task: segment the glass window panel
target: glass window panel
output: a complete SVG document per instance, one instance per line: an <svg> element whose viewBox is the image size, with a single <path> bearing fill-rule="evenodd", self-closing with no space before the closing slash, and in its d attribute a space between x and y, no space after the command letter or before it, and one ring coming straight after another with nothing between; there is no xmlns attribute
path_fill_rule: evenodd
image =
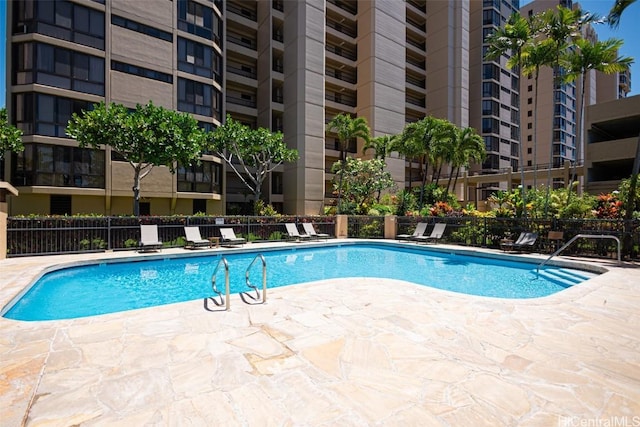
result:
<svg viewBox="0 0 640 427"><path fill-rule="evenodd" d="M50 72L54 72L55 62L55 48L49 45L39 44L37 46L37 69L40 70Z"/></svg>
<svg viewBox="0 0 640 427"><path fill-rule="evenodd" d="M83 7L77 6L74 9L74 29L85 33L89 33L90 26L89 9Z"/></svg>
<svg viewBox="0 0 640 427"><path fill-rule="evenodd" d="M55 73L59 75L66 76L71 76L71 52L65 49L58 48L55 52Z"/></svg>
<svg viewBox="0 0 640 427"><path fill-rule="evenodd" d="M53 172L53 146L43 145L38 145L38 152L36 168L36 172Z"/></svg>
<svg viewBox="0 0 640 427"><path fill-rule="evenodd" d="M43 95L38 95L37 108L37 120L51 123L54 122L55 112L55 100L53 96Z"/></svg>
<svg viewBox="0 0 640 427"><path fill-rule="evenodd" d="M104 59L95 57L90 57L90 77L91 81L99 82L103 84L105 80Z"/></svg>
<svg viewBox="0 0 640 427"><path fill-rule="evenodd" d="M77 53L74 55L74 59L73 78L86 81L89 80L89 56Z"/></svg>
<svg viewBox="0 0 640 427"><path fill-rule="evenodd" d="M105 27L105 23L104 14L101 12L92 10L90 13L90 33L97 37L104 38Z"/></svg>
<svg viewBox="0 0 640 427"><path fill-rule="evenodd" d="M55 24L62 27L67 28L72 28L72 4L64 1L62 2L55 2Z"/></svg>

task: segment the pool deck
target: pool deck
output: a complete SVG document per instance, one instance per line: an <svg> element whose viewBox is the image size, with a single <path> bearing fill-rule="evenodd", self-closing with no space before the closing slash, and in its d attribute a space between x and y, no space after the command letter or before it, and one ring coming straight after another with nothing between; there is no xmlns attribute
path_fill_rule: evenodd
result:
<svg viewBox="0 0 640 427"><path fill-rule="evenodd" d="M516 425L521 426L640 425L640 266L627 263L617 268L615 261L584 261L606 267L610 271L572 288L544 298L521 300L476 297L386 279L341 279L270 289L267 304L248 306L232 294L230 311L207 311L202 300L79 319L41 322L22 322L0 318L0 426L140 425L261 426L274 425L339 426L482 426ZM82 260L132 256L131 252L16 258L0 261L0 308L6 304L47 266ZM163 250L162 255L185 253L183 249ZM437 248L463 248L438 244Z"/></svg>

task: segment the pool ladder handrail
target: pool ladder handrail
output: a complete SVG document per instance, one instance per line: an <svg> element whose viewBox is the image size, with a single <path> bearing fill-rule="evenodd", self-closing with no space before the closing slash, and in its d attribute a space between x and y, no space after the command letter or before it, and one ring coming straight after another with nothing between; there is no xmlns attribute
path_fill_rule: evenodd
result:
<svg viewBox="0 0 640 427"><path fill-rule="evenodd" d="M621 263L621 243L618 237L611 235L602 235L582 234L578 234L571 239L565 244L560 248L548 257L548 258L538 265L537 270L537 274L539 277L540 270L543 266L547 264L551 259L560 253L574 242L580 238L605 239L614 239L617 243L617 262L620 267Z"/></svg>
<svg viewBox="0 0 640 427"><path fill-rule="evenodd" d="M227 261L223 256L219 261L215 268L211 279L213 292L217 295L208 298L216 305L219 306L225 305L225 309L227 312L230 308L230 296L229 273L229 266ZM224 267L225 271L225 296L223 297L221 292L217 289L216 280L217 273L221 263ZM219 296L220 301L216 300Z"/></svg>
<svg viewBox="0 0 640 427"><path fill-rule="evenodd" d="M251 299L255 301L260 301L260 303L266 303L267 295L267 267L265 258L262 254L258 254L252 261L247 268L245 272L246 285L255 291L255 297L247 292L243 292L243 296L244 295ZM253 266L257 260L260 260L262 264L262 299L260 296L260 292L257 286L252 284L250 280L250 271Z"/></svg>

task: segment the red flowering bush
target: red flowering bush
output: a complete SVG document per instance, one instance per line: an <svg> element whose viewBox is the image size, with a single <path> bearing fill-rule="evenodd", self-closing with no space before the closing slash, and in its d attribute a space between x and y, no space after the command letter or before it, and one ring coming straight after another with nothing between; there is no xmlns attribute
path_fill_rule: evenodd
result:
<svg viewBox="0 0 640 427"><path fill-rule="evenodd" d="M606 193L608 194L600 194L597 199L597 204L595 209L594 214L597 218L610 219L617 219L623 217L623 202L618 199L618 194Z"/></svg>

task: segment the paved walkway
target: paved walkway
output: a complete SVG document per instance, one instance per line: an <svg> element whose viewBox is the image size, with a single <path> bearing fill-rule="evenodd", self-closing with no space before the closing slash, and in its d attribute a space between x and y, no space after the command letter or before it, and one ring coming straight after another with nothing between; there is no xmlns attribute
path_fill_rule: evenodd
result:
<svg viewBox="0 0 640 427"><path fill-rule="evenodd" d="M42 322L21 322L0 318L0 426L138 425L251 426L287 425L325 426L483 426L517 425L521 426L640 425L640 268L604 263L610 271L590 281L548 297L528 300L508 300L470 296L385 279L331 280L270 290L267 305L247 306L233 295L231 312L206 312L202 300L80 319ZM6 303L47 265L85 259L87 255L11 259L0 262L0 307ZM116 253L88 256L92 258L132 255Z"/></svg>

